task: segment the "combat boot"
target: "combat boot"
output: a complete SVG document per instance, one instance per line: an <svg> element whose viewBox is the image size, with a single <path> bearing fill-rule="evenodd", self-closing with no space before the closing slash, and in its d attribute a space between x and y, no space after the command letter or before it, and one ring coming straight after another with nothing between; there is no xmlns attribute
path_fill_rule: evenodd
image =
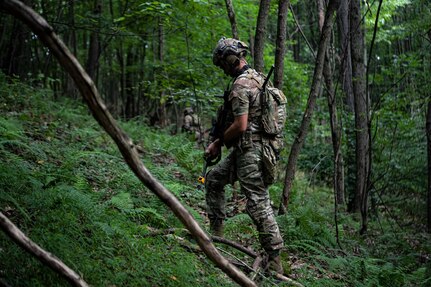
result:
<svg viewBox="0 0 431 287"><path fill-rule="evenodd" d="M216 219L210 219L210 231L212 235L220 237L223 237L224 233L224 226L223 219L218 218Z"/></svg>
<svg viewBox="0 0 431 287"><path fill-rule="evenodd" d="M268 263L268 270L274 272L278 273L279 274L283 274L284 272L282 265L280 256L277 256L273 258L269 258Z"/></svg>
<svg viewBox="0 0 431 287"><path fill-rule="evenodd" d="M274 273L283 274L284 272L281 261L281 258L278 251L276 252L271 252L268 256L268 260L267 264L265 268L266 273Z"/></svg>

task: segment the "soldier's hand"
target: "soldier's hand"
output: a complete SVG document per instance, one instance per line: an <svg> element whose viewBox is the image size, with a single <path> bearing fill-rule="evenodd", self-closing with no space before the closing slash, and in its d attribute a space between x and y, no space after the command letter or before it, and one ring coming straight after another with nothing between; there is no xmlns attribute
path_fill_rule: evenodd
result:
<svg viewBox="0 0 431 287"><path fill-rule="evenodd" d="M209 145L208 146L205 151L204 157L207 159L211 160L217 158L217 157L221 152L221 145L219 140L217 139Z"/></svg>

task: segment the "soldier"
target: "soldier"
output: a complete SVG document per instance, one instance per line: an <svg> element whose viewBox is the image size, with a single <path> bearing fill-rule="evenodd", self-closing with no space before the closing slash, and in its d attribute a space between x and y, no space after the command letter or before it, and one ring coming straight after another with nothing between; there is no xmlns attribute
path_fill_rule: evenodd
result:
<svg viewBox="0 0 431 287"><path fill-rule="evenodd" d="M259 93L264 81L263 75L258 73L248 65L245 58L248 48L246 44L238 40L224 37L219 40L213 54L213 63L222 69L226 75L233 77L232 85L225 93L225 101L222 111L223 117L219 116L217 125L223 127L221 132L213 134L213 142L205 149L205 156L207 160L216 158L221 152L222 146L232 147L229 155L206 175L206 199L208 216L210 221L210 230L214 235L223 236L223 222L226 216L224 187L228 184L232 184L238 180L241 188L247 199L246 209L256 226L259 233L259 240L268 257L267 270L283 273L280 257L280 250L283 246L283 241L270 202L268 187L272 182L266 180L267 176L264 166L264 150L268 142L262 135L262 125L260 119L261 106L259 97Z"/></svg>
<svg viewBox="0 0 431 287"><path fill-rule="evenodd" d="M191 134L194 134L194 140L198 142L196 143L201 143L203 138L203 133L201 125L200 120L197 114L194 113L193 108L189 107L190 108L185 108L183 114L184 114L183 121L182 130L183 132L187 132Z"/></svg>

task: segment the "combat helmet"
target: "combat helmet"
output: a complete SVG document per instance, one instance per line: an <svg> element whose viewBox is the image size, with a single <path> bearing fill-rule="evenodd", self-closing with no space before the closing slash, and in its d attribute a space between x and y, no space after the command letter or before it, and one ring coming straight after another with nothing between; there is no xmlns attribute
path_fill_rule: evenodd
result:
<svg viewBox="0 0 431 287"><path fill-rule="evenodd" d="M193 114L194 112L192 107L189 107L185 108L183 112L185 116L186 115Z"/></svg>
<svg viewBox="0 0 431 287"><path fill-rule="evenodd" d="M217 66L221 66L221 61L225 61L228 56L233 55L236 60L247 55L247 52L249 48L245 43L236 39L222 37L218 42L216 47L213 52L213 63Z"/></svg>

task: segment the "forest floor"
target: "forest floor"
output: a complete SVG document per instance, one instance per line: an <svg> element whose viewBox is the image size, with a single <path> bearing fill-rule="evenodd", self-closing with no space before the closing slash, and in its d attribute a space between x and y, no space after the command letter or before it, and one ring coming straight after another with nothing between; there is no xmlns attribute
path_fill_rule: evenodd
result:
<svg viewBox="0 0 431 287"><path fill-rule="evenodd" d="M54 101L49 91L31 88L23 84L2 82L0 114L0 210L36 243L55 255L79 273L91 286L237 286L209 261L170 210L134 176L125 163L114 143L91 116L84 105L68 100ZM335 233L332 191L328 187L311 185L306 173L298 172L294 185L288 214L277 217L286 246L281 255L286 275L306 286L431 286L430 265L431 243L427 234L414 232L412 228L399 228L388 220L371 218L368 235L359 236L359 219L343 212L338 213L339 245ZM141 158L147 169L184 204L204 229L208 229L205 207L204 190L197 181L203 166L202 150L184 134L172 135L167 131L149 127L142 117L119 124L142 149ZM12 286L68 286L67 282L21 249L4 234L0 232L0 279ZM226 222L225 237L257 252L259 248L256 230L245 211L245 199L239 192L237 185L226 189L228 218ZM224 244L217 244L220 252L232 260L248 266L252 265L254 259ZM259 274L256 278L259 286L290 286ZM269 188L274 206L278 206L282 185L280 181Z"/></svg>

